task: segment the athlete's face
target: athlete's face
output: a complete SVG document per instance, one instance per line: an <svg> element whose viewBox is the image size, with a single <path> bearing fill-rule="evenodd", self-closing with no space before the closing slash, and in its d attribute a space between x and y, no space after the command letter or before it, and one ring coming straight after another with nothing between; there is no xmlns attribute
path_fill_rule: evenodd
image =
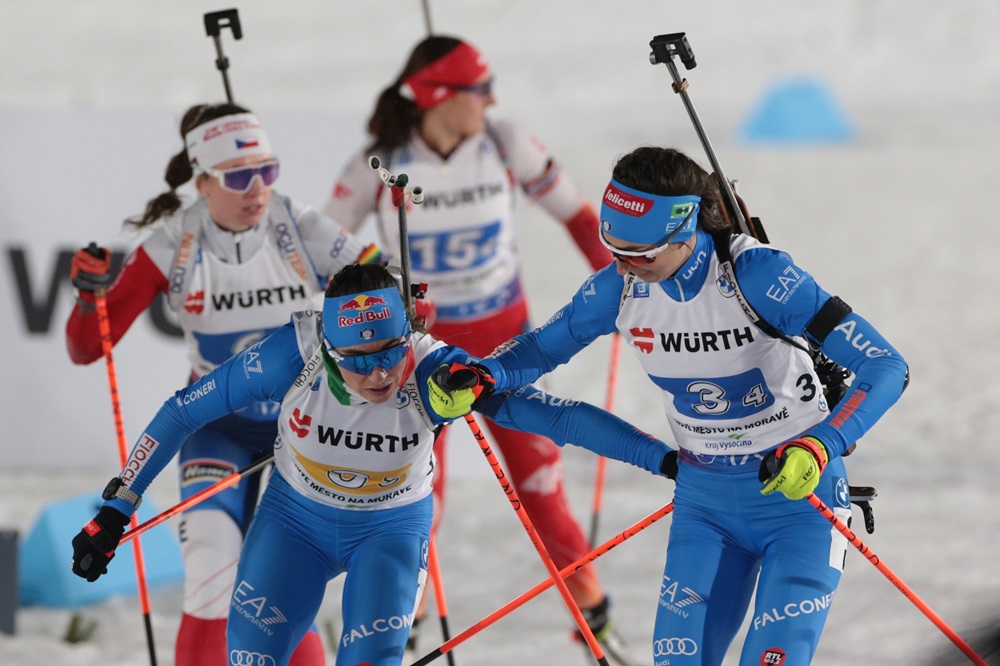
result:
<svg viewBox="0 0 1000 666"><path fill-rule="evenodd" d="M196 178L196 186L200 195L206 199L211 217L217 225L229 231L236 232L244 231L259 224L268 209L271 192L270 187L265 186L260 176L254 176L249 190L244 193L236 193L223 188L218 178L202 173ZM254 166L274 160L272 156L264 155L233 159L213 166L214 171L223 171L240 167Z"/></svg>
<svg viewBox="0 0 1000 666"><path fill-rule="evenodd" d="M472 136L484 131L486 126L486 110L496 102L488 85L492 80L492 74L486 73L467 88L459 90L447 100L435 108L440 113L445 124L453 134L463 137Z"/></svg>
<svg viewBox="0 0 1000 666"><path fill-rule="evenodd" d="M389 369L378 366L374 367L371 372L366 375L349 371L341 365L338 366L345 383L349 387L370 403L379 404L383 403L394 397L397 390L402 383L405 370L408 362L405 358ZM399 344L400 339L372 342L335 349L338 353L344 356L354 356L379 352Z"/></svg>
<svg viewBox="0 0 1000 666"><path fill-rule="evenodd" d="M670 243L661 251L657 252L648 262L645 257L615 256L616 270L620 276L630 272L641 280L650 283L660 282L673 276L692 254L697 236L689 240L679 243ZM639 252L656 249L656 246L645 245L633 243L604 234L604 238L614 247L627 252Z"/></svg>

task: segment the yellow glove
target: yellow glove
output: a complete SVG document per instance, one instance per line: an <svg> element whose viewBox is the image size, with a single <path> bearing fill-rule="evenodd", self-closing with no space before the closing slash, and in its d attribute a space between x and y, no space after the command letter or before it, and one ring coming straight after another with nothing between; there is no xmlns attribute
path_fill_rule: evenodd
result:
<svg viewBox="0 0 1000 666"><path fill-rule="evenodd" d="M455 363L442 365L427 379L429 402L433 411L444 419L455 419L470 413L476 400L481 396L490 394L495 381L483 368Z"/></svg>
<svg viewBox="0 0 1000 666"><path fill-rule="evenodd" d="M788 499L799 500L804 498L815 490L818 485L820 477L829 460L829 456L823 444L815 437L804 437L784 443L768 454L762 462L759 473L759 480L764 484L761 490L761 494L768 495L776 491L783 493Z"/></svg>

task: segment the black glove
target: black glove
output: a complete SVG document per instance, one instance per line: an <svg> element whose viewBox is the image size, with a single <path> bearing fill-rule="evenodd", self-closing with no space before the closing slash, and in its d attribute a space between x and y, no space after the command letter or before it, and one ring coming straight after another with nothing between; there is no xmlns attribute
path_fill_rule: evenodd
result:
<svg viewBox="0 0 1000 666"><path fill-rule="evenodd" d="M660 470L661 475L671 480L676 480L678 469L678 452L675 450L670 450L664 457Z"/></svg>
<svg viewBox="0 0 1000 666"><path fill-rule="evenodd" d="M100 248L93 242L85 248L79 249L72 259L70 277L72 283L80 292L93 292L107 287L111 281L111 253L105 248Z"/></svg>
<svg viewBox="0 0 1000 666"><path fill-rule="evenodd" d="M105 506L100 509L96 517L88 523L72 541L73 552L72 572L92 583L107 571L107 565L114 556L117 547L124 533L125 526L129 524L130 519L114 508Z"/></svg>

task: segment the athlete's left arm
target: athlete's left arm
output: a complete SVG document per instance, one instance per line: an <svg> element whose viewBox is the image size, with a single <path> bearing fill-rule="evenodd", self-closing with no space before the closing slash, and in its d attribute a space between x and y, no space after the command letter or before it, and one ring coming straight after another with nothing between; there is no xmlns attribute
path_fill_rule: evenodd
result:
<svg viewBox="0 0 1000 666"><path fill-rule="evenodd" d="M476 403L475 409L499 425L510 429L537 434L549 438L561 447L568 443L585 448L601 456L612 458L631 464L657 475L661 474L664 459L672 450L667 444L638 429L616 416L587 403L555 397L529 385L511 392L498 393Z"/></svg>
<svg viewBox="0 0 1000 666"><path fill-rule="evenodd" d="M288 209L299 230L309 260L324 287L329 279L347 264L362 264L383 261L381 252L376 244L366 245L336 221L309 206L301 206L282 196L281 201Z"/></svg>
<svg viewBox="0 0 1000 666"><path fill-rule="evenodd" d="M612 262L611 254L601 243L598 237L599 219L594 207L583 197L575 183L544 145L535 137L512 122L499 120L491 125L494 133L506 155L506 162L513 176L529 199L537 203L553 217L562 223L595 272Z"/></svg>
<svg viewBox="0 0 1000 666"><path fill-rule="evenodd" d="M122 472L122 477L130 489L141 495L149 484L175 455L184 441L199 428L238 409L260 401L280 401L296 379L304 364L293 327L289 323L258 343L244 350L198 380L177 392L164 403L138 439ZM113 499L106 503L127 516L135 509L122 499Z"/></svg>
<svg viewBox="0 0 1000 666"><path fill-rule="evenodd" d="M820 344L820 352L855 374L850 389L838 405L831 405L831 415L808 432L823 442L833 455L843 454L847 448L861 438L901 395L908 381L908 367L903 357L871 324L857 313L841 311L824 328L830 330L823 341L806 331L817 330L816 325L826 314L816 318L831 297L808 273L796 265L787 253L769 248L752 248L736 258L736 272L743 294L761 317L787 335L807 337L812 344ZM825 312L838 312L833 307Z"/></svg>

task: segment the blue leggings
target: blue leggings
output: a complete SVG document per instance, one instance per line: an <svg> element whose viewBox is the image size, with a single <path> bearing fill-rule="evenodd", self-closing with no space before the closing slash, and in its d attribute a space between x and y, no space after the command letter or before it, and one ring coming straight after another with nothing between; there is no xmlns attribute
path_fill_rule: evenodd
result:
<svg viewBox="0 0 1000 666"><path fill-rule="evenodd" d="M760 494L756 460L741 466L711 466L681 463L676 485L675 504L655 624L653 648L655 666L709 666L721 664L745 617L752 595L756 591L753 615L740 660L741 666L779 665L798 666L809 664L815 651L842 573L847 543L807 501L790 501L778 492L766 497ZM843 462L836 458L826 469L815 493L844 521L849 520L850 506Z"/></svg>
<svg viewBox="0 0 1000 666"><path fill-rule="evenodd" d="M342 603L343 634L338 647L336 665L343 666L365 663L375 666L398 666L401 661L420 587L425 579L432 509L431 496L404 507L371 511L336 509L315 502L297 493L276 472L271 478L247 534L241 556L228 621L227 648L231 654L270 656L276 666L286 666L293 650L312 623L322 601L327 582L346 571ZM273 663L262 656L260 662Z"/></svg>

